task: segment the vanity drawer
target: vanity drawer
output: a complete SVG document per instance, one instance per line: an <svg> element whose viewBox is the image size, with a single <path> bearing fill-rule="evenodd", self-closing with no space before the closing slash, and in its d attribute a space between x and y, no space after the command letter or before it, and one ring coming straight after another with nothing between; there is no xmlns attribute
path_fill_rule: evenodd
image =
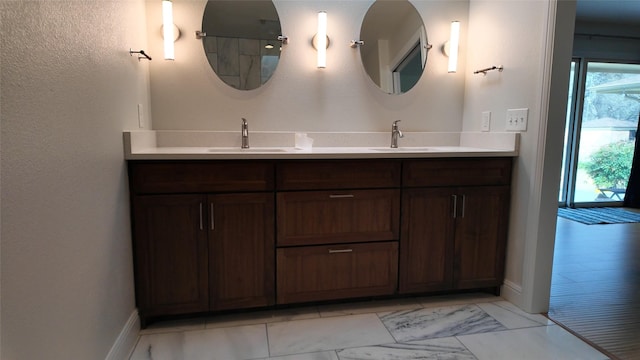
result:
<svg viewBox="0 0 640 360"><path fill-rule="evenodd" d="M400 161L374 160L351 160L337 161L333 160L327 161L322 160L314 161L291 161L279 163L277 167L277 190L306 190L329 189L372 188L400 187L401 165Z"/></svg>
<svg viewBox="0 0 640 360"><path fill-rule="evenodd" d="M379 190L321 191L309 192L281 192L277 194L277 246L285 246L357 242L395 240L399 239L400 197L400 190L394 189L381 189Z"/></svg>
<svg viewBox="0 0 640 360"><path fill-rule="evenodd" d="M132 161L129 166L129 175L133 190L136 194L151 193L192 193L215 192L244 191L266 191L273 190L274 184L274 166L272 162L258 161L213 161L189 162L185 161L173 162L169 161L149 162L138 162Z"/></svg>
<svg viewBox="0 0 640 360"><path fill-rule="evenodd" d="M398 252L398 243L393 241L375 243L285 248L277 249L277 304L283 304L371 296L390 295L395 293L397 286Z"/></svg>
<svg viewBox="0 0 640 360"><path fill-rule="evenodd" d="M405 160L403 167L403 186L408 187L441 186L451 186L506 185L510 184L511 174L511 158L458 159L450 159L443 159Z"/></svg>

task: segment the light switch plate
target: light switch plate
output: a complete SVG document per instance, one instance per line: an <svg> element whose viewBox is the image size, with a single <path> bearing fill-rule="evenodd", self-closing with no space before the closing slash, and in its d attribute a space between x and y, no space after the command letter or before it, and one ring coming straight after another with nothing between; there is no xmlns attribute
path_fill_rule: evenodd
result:
<svg viewBox="0 0 640 360"><path fill-rule="evenodd" d="M506 131L527 131L528 113L528 108L522 108L520 109L508 109L506 119Z"/></svg>
<svg viewBox="0 0 640 360"><path fill-rule="evenodd" d="M486 132L490 131L491 113L490 111L484 111L483 113L482 111L482 116L481 131Z"/></svg>

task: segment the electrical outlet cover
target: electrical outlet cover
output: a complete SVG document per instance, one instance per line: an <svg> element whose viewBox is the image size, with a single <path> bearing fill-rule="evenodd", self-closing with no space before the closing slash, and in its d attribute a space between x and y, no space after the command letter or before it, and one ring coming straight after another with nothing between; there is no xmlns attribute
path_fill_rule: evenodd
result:
<svg viewBox="0 0 640 360"><path fill-rule="evenodd" d="M491 114L491 112L489 111L484 111L483 113L482 111L482 116L481 131L486 132L490 130Z"/></svg>
<svg viewBox="0 0 640 360"><path fill-rule="evenodd" d="M139 128L144 128L144 119L143 106L142 104L138 104L137 108L138 112L138 120Z"/></svg>

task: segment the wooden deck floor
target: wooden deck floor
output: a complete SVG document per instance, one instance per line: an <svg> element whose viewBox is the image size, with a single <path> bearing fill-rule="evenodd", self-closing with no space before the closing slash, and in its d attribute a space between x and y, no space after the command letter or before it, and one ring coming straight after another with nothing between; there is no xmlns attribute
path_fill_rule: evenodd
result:
<svg viewBox="0 0 640 360"><path fill-rule="evenodd" d="M611 357L625 360L640 359L640 224L585 225L558 217L549 317L571 330L608 353Z"/></svg>

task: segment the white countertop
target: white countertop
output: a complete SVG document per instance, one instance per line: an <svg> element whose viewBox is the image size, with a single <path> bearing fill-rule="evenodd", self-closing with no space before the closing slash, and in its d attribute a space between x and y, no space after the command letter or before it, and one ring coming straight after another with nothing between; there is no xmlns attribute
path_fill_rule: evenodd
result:
<svg viewBox="0 0 640 360"><path fill-rule="evenodd" d="M519 133L418 133L404 132L404 138L399 139L397 148L391 148L388 143L390 139L390 133L308 133L309 137L314 139L314 146L310 149L297 149L294 145L294 132L250 132L250 149L240 149L240 132L186 131L127 131L123 133L124 145L124 157L128 160L188 160L211 159L311 159L398 158L473 157L513 157L518 155Z"/></svg>

